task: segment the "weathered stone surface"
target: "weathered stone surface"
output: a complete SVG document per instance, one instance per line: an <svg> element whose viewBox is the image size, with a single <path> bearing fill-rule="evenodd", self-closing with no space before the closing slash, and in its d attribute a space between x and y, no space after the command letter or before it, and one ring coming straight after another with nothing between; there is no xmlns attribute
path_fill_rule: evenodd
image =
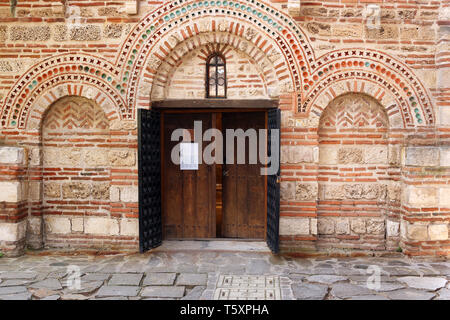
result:
<svg viewBox="0 0 450 320"><path fill-rule="evenodd" d="M138 236L139 234L139 221L136 219L121 219L120 222L120 234L126 236Z"/></svg>
<svg viewBox="0 0 450 320"><path fill-rule="evenodd" d="M45 183L44 184L44 197L49 198L60 198L61 196L61 186L59 183L55 183L47 182Z"/></svg>
<svg viewBox="0 0 450 320"><path fill-rule="evenodd" d="M18 241L25 238L26 237L27 223L26 221L20 221L22 222L14 223L10 223L0 222L0 241ZM1 279L1 275L0 273L0 277Z"/></svg>
<svg viewBox="0 0 450 320"><path fill-rule="evenodd" d="M408 203L413 206L419 206L417 207L428 206L436 206L438 202L437 195L437 189L432 187L419 187L409 186L407 189Z"/></svg>
<svg viewBox="0 0 450 320"><path fill-rule="evenodd" d="M438 166L440 157L439 156L439 148L433 147L407 147L405 151L405 164L408 166Z"/></svg>
<svg viewBox="0 0 450 320"><path fill-rule="evenodd" d="M292 287L293 294L296 300L323 300L327 294L328 288L326 285L307 284L301 283L303 284L293 284Z"/></svg>
<svg viewBox="0 0 450 320"><path fill-rule="evenodd" d="M343 299L348 298L355 296L370 295L371 291L365 287L363 287L358 285L339 283L338 284L332 286L331 294L336 297L341 298Z"/></svg>
<svg viewBox="0 0 450 320"><path fill-rule="evenodd" d="M380 184L356 184L334 185L329 184L325 185L322 185L323 195L323 199L330 200L360 200L358 199L374 200L376 199L381 200L386 198L387 190L387 186Z"/></svg>
<svg viewBox="0 0 450 320"><path fill-rule="evenodd" d="M338 159L340 164L358 164L363 162L363 154L361 149L355 148L340 148L338 152Z"/></svg>
<svg viewBox="0 0 450 320"><path fill-rule="evenodd" d="M40 281L29 286L30 288L41 289L57 290L61 290L62 288L61 283L56 279L46 279L42 281Z"/></svg>
<svg viewBox="0 0 450 320"><path fill-rule="evenodd" d="M66 234L71 233L71 222L69 218L68 217L52 216L45 216L44 218L44 222L47 233Z"/></svg>
<svg viewBox="0 0 450 320"><path fill-rule="evenodd" d="M14 286L12 287L0 287L0 296L3 295L9 295L14 294L27 292L27 288L24 286Z"/></svg>
<svg viewBox="0 0 450 320"><path fill-rule="evenodd" d="M110 162L112 166L134 166L136 163L136 156L134 151L128 150L110 150L108 155L109 159Z"/></svg>
<svg viewBox="0 0 450 320"><path fill-rule="evenodd" d="M75 287L69 287L63 291L66 294L91 294L98 290L103 284L103 281L98 281L86 282L82 280L81 281L81 285L79 288Z"/></svg>
<svg viewBox="0 0 450 320"><path fill-rule="evenodd" d="M24 150L23 148L11 147L1 146L0 149L0 163L5 164L22 164L24 161Z"/></svg>
<svg viewBox="0 0 450 320"><path fill-rule="evenodd" d="M136 286L102 286L96 295L96 297L115 297L119 296L130 297L137 296L140 290L140 287Z"/></svg>
<svg viewBox="0 0 450 320"><path fill-rule="evenodd" d="M386 233L388 237L395 237L399 236L400 230L400 223L395 221L387 220L386 223Z"/></svg>
<svg viewBox="0 0 450 320"><path fill-rule="evenodd" d="M381 282L379 287L375 286L372 288L369 289L379 292L386 292L393 291L405 288L405 286L401 284L397 283L383 282Z"/></svg>
<svg viewBox="0 0 450 320"><path fill-rule="evenodd" d="M115 285L134 286L138 286L140 283L143 276L143 274L114 274L110 280L109 281L109 285Z"/></svg>
<svg viewBox="0 0 450 320"><path fill-rule="evenodd" d="M4 280L7 279L31 279L31 280L36 278L38 274L35 272L4 272L0 273L0 279Z"/></svg>
<svg viewBox="0 0 450 320"><path fill-rule="evenodd" d="M319 163L322 164L326 165L337 164L338 162L338 148L334 147L324 146L320 146L319 153Z"/></svg>
<svg viewBox="0 0 450 320"><path fill-rule="evenodd" d="M85 199L89 197L91 193L91 185L88 183L77 182L73 182L71 183L66 183L62 185L63 197L65 199Z"/></svg>
<svg viewBox="0 0 450 320"><path fill-rule="evenodd" d="M306 235L310 234L310 222L308 218L302 218L298 217L294 218L288 217L281 217L280 220L280 234L283 235Z"/></svg>
<svg viewBox="0 0 450 320"><path fill-rule="evenodd" d="M292 181L282 181L280 184L280 191L281 199L286 200L294 200L296 195L296 182Z"/></svg>
<svg viewBox="0 0 450 320"><path fill-rule="evenodd" d="M1 181L0 184L0 202L19 202L23 199L22 194L22 186L20 182L16 181Z"/></svg>
<svg viewBox="0 0 450 320"><path fill-rule="evenodd" d="M358 234L362 234L366 233L366 224L364 219L351 219L351 231Z"/></svg>
<svg viewBox="0 0 450 320"><path fill-rule="evenodd" d="M185 273L181 273L178 277L176 283L177 285L182 286L193 286L206 285L207 279L207 274L203 274Z"/></svg>
<svg viewBox="0 0 450 320"><path fill-rule="evenodd" d="M45 41L50 39L50 27L46 26L35 26L31 27L19 26L14 26L10 28L9 40L14 41Z"/></svg>
<svg viewBox="0 0 450 320"><path fill-rule="evenodd" d="M447 281L445 278L427 277L402 277L397 280L406 284L410 287L416 289L424 289L430 291L434 291L438 289L442 288L446 285Z"/></svg>
<svg viewBox="0 0 450 320"><path fill-rule="evenodd" d="M186 296L180 299L182 300L200 300L204 291L207 288L204 286L196 286L191 290L187 292Z"/></svg>
<svg viewBox="0 0 450 320"><path fill-rule="evenodd" d="M119 24L110 24L106 25L103 32L105 37L114 39L115 38L120 38L122 34L123 26Z"/></svg>
<svg viewBox="0 0 450 320"><path fill-rule="evenodd" d="M85 233L93 234L108 235L119 235L119 225L118 220L112 218L94 217L89 217L85 219Z"/></svg>
<svg viewBox="0 0 450 320"><path fill-rule="evenodd" d="M183 286L148 286L143 289L141 296L145 297L166 298L182 298L184 295L185 291L185 287Z"/></svg>
<svg viewBox="0 0 450 320"><path fill-rule="evenodd" d="M364 159L363 162L367 164L387 164L388 162L388 148L385 146L371 146L369 147L365 147L362 151L362 155Z"/></svg>
<svg viewBox="0 0 450 320"><path fill-rule="evenodd" d="M39 299L41 299L57 294L57 292L46 288L39 288L41 289L33 290L33 296Z"/></svg>
<svg viewBox="0 0 450 320"><path fill-rule="evenodd" d="M312 201L317 199L318 195L318 188L317 184L312 184L298 183L296 184L295 195L295 199L297 200L304 201L308 201L308 200Z"/></svg>
<svg viewBox="0 0 450 320"><path fill-rule="evenodd" d="M83 232L84 230L84 218L72 218L71 221L71 227L72 232Z"/></svg>
<svg viewBox="0 0 450 320"><path fill-rule="evenodd" d="M109 191L110 186L109 183L102 183L100 184L93 184L91 194L94 199L104 200L108 200L110 196L110 189Z"/></svg>
<svg viewBox="0 0 450 320"><path fill-rule="evenodd" d="M450 206L450 188L439 188L439 205L443 207L449 208Z"/></svg>
<svg viewBox="0 0 450 320"><path fill-rule="evenodd" d="M61 299L60 298L60 296L58 295L53 295L40 299L41 300L47 300L52 301Z"/></svg>
<svg viewBox="0 0 450 320"><path fill-rule="evenodd" d="M350 225L349 220L345 218L341 218L336 220L335 230L337 234L349 234L350 232Z"/></svg>
<svg viewBox="0 0 450 320"><path fill-rule="evenodd" d="M398 26L394 25L390 25L384 24L378 28L370 28L366 26L366 31L365 29L366 36L367 38L372 39L397 39L399 36L399 31Z"/></svg>
<svg viewBox="0 0 450 320"><path fill-rule="evenodd" d="M96 273L89 273L82 276L81 279L82 282L97 281L103 281L108 280L111 276L110 274Z"/></svg>
<svg viewBox="0 0 450 320"><path fill-rule="evenodd" d="M428 229L426 225L410 224L407 227L407 234L409 239L414 240L427 240L428 236Z"/></svg>
<svg viewBox="0 0 450 320"><path fill-rule="evenodd" d="M23 292L21 293L12 294L4 295L0 295L0 300L31 300L32 296L32 294L28 292Z"/></svg>
<svg viewBox="0 0 450 320"><path fill-rule="evenodd" d="M337 282L344 281L348 280L348 278L343 276L333 275L314 275L307 278L308 283L309 282L315 282L325 284L332 284Z"/></svg>
<svg viewBox="0 0 450 320"><path fill-rule="evenodd" d="M109 164L108 154L106 150L101 148L96 148L98 149L90 149L86 150L84 159L85 163L86 166L95 168L100 167L108 166Z"/></svg>
<svg viewBox="0 0 450 320"><path fill-rule="evenodd" d="M84 25L82 26L76 26L70 29L70 40L77 41L89 41L100 40L101 38L101 30L99 26L93 25Z"/></svg>
<svg viewBox="0 0 450 320"><path fill-rule="evenodd" d="M450 148L448 147L443 147L440 147L440 166L445 167L450 167Z"/></svg>
<svg viewBox="0 0 450 320"><path fill-rule="evenodd" d="M403 289L398 291L388 292L386 293L389 298L395 300L430 300L436 295L433 293L431 293L419 290L409 289Z"/></svg>
<svg viewBox="0 0 450 320"><path fill-rule="evenodd" d="M331 219L318 219L318 234L326 234L324 235L334 234L335 230L335 224L333 220Z"/></svg>
<svg viewBox="0 0 450 320"><path fill-rule="evenodd" d="M159 286L166 285L170 286L174 284L176 276L176 273L147 273L143 283L144 286Z"/></svg>
<svg viewBox="0 0 450 320"><path fill-rule="evenodd" d="M123 202L138 202L138 198L139 192L138 187L134 186L126 186L128 187L124 187L120 188L120 200Z"/></svg>
<svg viewBox="0 0 450 320"><path fill-rule="evenodd" d="M450 289L444 288L438 291L439 297L438 296L437 300L450 300Z"/></svg>
<svg viewBox="0 0 450 320"><path fill-rule="evenodd" d="M447 240L449 236L449 234L448 225L444 224L433 224L428 226L428 232L430 240L435 241L443 240Z"/></svg>
<svg viewBox="0 0 450 320"><path fill-rule="evenodd" d="M367 219L367 232L370 234L384 234L385 232L385 225L384 220L373 219L369 219L368 221Z"/></svg>
<svg viewBox="0 0 450 320"><path fill-rule="evenodd" d="M314 148L307 146L281 146L281 163L310 163L314 162Z"/></svg>

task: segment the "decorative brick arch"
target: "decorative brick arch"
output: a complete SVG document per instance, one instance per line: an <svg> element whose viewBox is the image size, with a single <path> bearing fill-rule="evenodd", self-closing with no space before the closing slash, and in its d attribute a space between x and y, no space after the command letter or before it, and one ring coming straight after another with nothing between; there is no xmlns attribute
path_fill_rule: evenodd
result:
<svg viewBox="0 0 450 320"><path fill-rule="evenodd" d="M286 91L290 86L290 79L283 72L283 64L275 66L267 55L258 47L254 43L234 34L215 32L211 32L186 39L178 44L171 52L168 57L161 62L158 58L151 59L150 64L155 63L155 68L157 72L151 82L151 100L161 99L161 94L154 94L166 89L170 84L171 76L176 69L180 66L184 57L190 52L196 51L199 58L205 62L210 55L215 52L220 52L228 60L228 54L232 51L239 52L245 55L249 60L258 70L259 75L264 85L264 90L268 96L275 97L279 97L281 91Z"/></svg>
<svg viewBox="0 0 450 320"><path fill-rule="evenodd" d="M111 120L117 118L124 119L131 118L122 95L126 92L120 92L114 79L119 74L112 64L99 57L78 54L76 55L62 55L50 58L40 62L34 66L18 80L11 90L2 108L1 123L3 127L8 128L35 129L39 128L45 110L54 102L63 96L72 95L82 96L96 101L102 108Z"/></svg>
<svg viewBox="0 0 450 320"><path fill-rule="evenodd" d="M409 128L420 126L435 126L435 117L430 98L424 86L408 67L396 59L386 54L373 50L348 49L327 53L311 66L314 70L312 79L305 85L306 97L303 104L299 108L301 113L307 113L311 112L318 117L331 100L339 95L349 92L359 92L366 93L374 97L385 107L393 127ZM397 118L401 116L401 123Z"/></svg>
<svg viewBox="0 0 450 320"><path fill-rule="evenodd" d="M152 58L164 61L179 42L206 32L225 32L239 36L243 36L248 32L254 33L248 38L268 56L270 51L275 50L280 56L277 65L281 64L287 77L292 80L292 91L299 92L302 86L302 76L310 74L311 70L310 65L315 59L312 48L306 35L296 24L294 20L264 2L252 0L232 1L192 1L178 0L163 5L143 18L139 24L133 29L121 49L117 64L121 71L121 78L128 88L127 99L132 105L144 108L149 107L151 84L158 70L148 66Z"/></svg>

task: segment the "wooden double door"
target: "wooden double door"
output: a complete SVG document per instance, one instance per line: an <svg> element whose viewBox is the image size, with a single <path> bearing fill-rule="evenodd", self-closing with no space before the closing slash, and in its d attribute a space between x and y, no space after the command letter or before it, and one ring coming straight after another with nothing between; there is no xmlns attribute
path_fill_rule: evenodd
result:
<svg viewBox="0 0 450 320"><path fill-rule="evenodd" d="M218 238L264 239L266 234L267 216L267 177L261 174L260 150L266 142L260 143L259 130L267 128L267 111L250 110L246 111L222 110L206 111L202 110L167 110L161 112L162 190L162 233L164 239L195 239ZM197 169L183 170L178 162L173 161L173 152L183 138L183 143L198 143L199 162ZM253 128L258 135L258 139L250 144L250 139L246 137L244 149L238 150L236 137L227 136L227 129L236 130L240 129L244 132ZM203 136L204 132L212 127L222 133L223 139L209 141L197 139L199 134ZM217 143L212 154L217 157L213 164L202 158L206 149L210 155L211 142ZM183 129L187 134L172 141L172 133L178 129ZM256 142L257 162L250 162L250 152L254 155ZM233 157L227 156L231 151L226 149L228 144L233 146ZM201 122L201 130L195 130L195 121ZM242 157L245 152L245 163L238 162L238 157ZM223 151L220 155L220 143L222 143ZM222 161L218 161L220 156Z"/></svg>

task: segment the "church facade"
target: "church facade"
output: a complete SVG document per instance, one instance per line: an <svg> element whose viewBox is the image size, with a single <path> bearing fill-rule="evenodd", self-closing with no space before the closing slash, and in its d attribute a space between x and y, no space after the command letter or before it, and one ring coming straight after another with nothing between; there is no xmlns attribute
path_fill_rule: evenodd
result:
<svg viewBox="0 0 450 320"><path fill-rule="evenodd" d="M409 256L448 256L450 252L449 226L450 218L450 5L445 1L406 2L347 0L310 1L270 0L82 1L55 1L23 0L13 4L4 1L0 8L0 252L12 256L23 254L26 249L55 248L120 252L152 249L166 239L195 239L230 238L266 240L274 252L302 255L368 255L401 252ZM206 128L278 129L280 133L280 171L273 176L258 176L255 165L199 165L196 170L184 171L170 162L171 130L180 127L190 132L199 119Z"/></svg>

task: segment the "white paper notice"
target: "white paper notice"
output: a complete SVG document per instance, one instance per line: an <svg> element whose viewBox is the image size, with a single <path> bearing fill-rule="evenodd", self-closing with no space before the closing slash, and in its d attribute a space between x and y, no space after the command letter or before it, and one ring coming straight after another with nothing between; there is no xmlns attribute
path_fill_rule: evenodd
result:
<svg viewBox="0 0 450 320"><path fill-rule="evenodd" d="M198 170L198 143L181 143L180 146L180 170Z"/></svg>

